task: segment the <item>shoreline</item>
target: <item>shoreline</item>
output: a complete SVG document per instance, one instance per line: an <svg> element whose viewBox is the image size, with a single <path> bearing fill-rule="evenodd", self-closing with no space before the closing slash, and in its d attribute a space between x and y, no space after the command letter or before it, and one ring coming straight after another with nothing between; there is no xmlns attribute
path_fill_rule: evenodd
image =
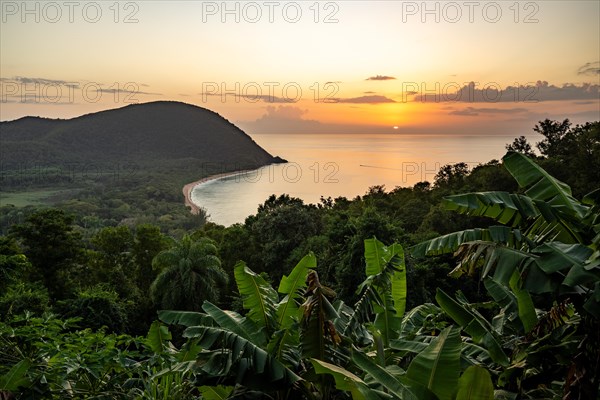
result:
<svg viewBox="0 0 600 400"><path fill-rule="evenodd" d="M222 173L208 176L197 181L187 184L183 186L182 190L184 197L184 203L186 207L190 209L191 214L196 215L200 214L201 207L195 204L192 200L192 192L195 187L199 185L210 181L241 174L252 171L254 170L241 170L235 171Z"/></svg>

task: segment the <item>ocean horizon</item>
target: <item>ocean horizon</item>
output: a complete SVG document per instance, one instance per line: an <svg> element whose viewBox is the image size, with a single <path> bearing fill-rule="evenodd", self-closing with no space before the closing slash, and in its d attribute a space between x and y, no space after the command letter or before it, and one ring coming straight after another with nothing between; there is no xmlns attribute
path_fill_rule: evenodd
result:
<svg viewBox="0 0 600 400"><path fill-rule="evenodd" d="M443 165L465 162L471 169L480 164L499 159L506 153L505 145L512 142L517 135L467 135L463 136L388 134L253 134L252 138L273 155L289 160L287 164L274 164L250 171L204 182L193 188L191 197L192 201L207 212L210 221L227 226L236 223L242 223L248 216L256 213L258 207L271 195L287 194L301 199L306 203L318 203L321 197L341 197L352 198L365 194L371 186L382 185L389 191L397 187L410 187L419 182L434 182L435 176Z"/></svg>

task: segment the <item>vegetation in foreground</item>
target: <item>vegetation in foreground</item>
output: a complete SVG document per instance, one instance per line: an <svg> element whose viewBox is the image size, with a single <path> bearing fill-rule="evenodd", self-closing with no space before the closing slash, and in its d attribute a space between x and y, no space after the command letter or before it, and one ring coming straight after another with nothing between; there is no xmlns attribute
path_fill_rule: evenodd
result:
<svg viewBox="0 0 600 400"><path fill-rule="evenodd" d="M571 178L574 191L526 157L527 143L516 139L502 163L492 162L469 173L459 164L442 168L433 187L425 183L387 193L377 186L361 199L324 199L320 206L308 206L290 197L271 198L244 224L226 228L210 225L178 240L167 238L155 225L106 227L90 235L61 210L34 211L0 240L0 313L0 390L17 393L20 398L347 398L360 399L567 398L598 398L600 267L600 222L597 168ZM598 163L598 127L597 123L564 131L587 132L576 137L593 137L587 150ZM157 276L177 276L179 285L171 286ZM545 166L557 165L552 156L538 161ZM186 302L183 293L207 295ZM542 123L543 132L565 125ZM157 308L171 308L179 311L160 311L154 323ZM476 193L457 194L475 187Z"/></svg>

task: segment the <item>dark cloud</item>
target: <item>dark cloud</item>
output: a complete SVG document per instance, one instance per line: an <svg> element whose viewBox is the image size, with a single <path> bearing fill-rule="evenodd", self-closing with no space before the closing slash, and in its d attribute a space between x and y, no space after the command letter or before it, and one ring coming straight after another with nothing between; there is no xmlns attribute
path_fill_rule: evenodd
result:
<svg viewBox="0 0 600 400"><path fill-rule="evenodd" d="M76 105L83 104L85 103L73 101L54 101L40 100L40 98L35 99L31 98L26 98L19 101L2 101L1 103L11 102L16 103L29 105L58 106L62 106L67 105L71 106Z"/></svg>
<svg viewBox="0 0 600 400"><path fill-rule="evenodd" d="M391 76L381 75L375 75L377 76L373 76L366 79L368 81L380 81L395 80L396 78Z"/></svg>
<svg viewBox="0 0 600 400"><path fill-rule="evenodd" d="M492 108L483 108L467 107L460 110L454 110L448 113L451 115L468 116L477 116L481 114L508 114L525 113L529 111L524 108L512 108L508 109Z"/></svg>
<svg viewBox="0 0 600 400"><path fill-rule="evenodd" d="M147 95L157 95L162 96L162 93L155 93L136 90L129 90L129 88L137 88L138 84L133 82L129 82L123 85L123 89L104 88L104 84L96 82L88 81L81 82L40 78L35 78L18 76L11 78L0 78L0 82L7 84L28 85L40 85L40 93L45 93L41 91L45 87L56 86L74 89L78 89L82 88L84 90L88 89L93 90L97 87L97 91L101 93L118 94ZM52 104L73 104L72 100L69 102L51 101ZM22 97L21 91L10 97ZM138 85L144 87L149 87L149 85L143 83ZM69 97L69 93L64 93L62 97Z"/></svg>
<svg viewBox="0 0 600 400"><path fill-rule="evenodd" d="M552 85L545 81L539 81L534 84L502 87L496 83L478 84L473 82L463 85L459 90L452 92L443 88L459 87L458 83L454 84L438 85L438 90L433 90L435 93L416 94L412 101L419 102L487 103L513 102L518 103L535 103L545 101L578 100L600 100L600 85L585 83L580 85L568 83L561 86ZM410 91L405 93L410 96ZM432 90L429 86L428 91Z"/></svg>
<svg viewBox="0 0 600 400"><path fill-rule="evenodd" d="M136 91L120 89L106 89L102 88L98 90L98 91L102 93L107 93L114 94L118 93L118 94L147 95L164 95L161 93L154 93L150 92Z"/></svg>
<svg viewBox="0 0 600 400"><path fill-rule="evenodd" d="M600 61L595 61L597 62L589 62L580 67L577 72L578 75L593 76L595 76L600 75Z"/></svg>
<svg viewBox="0 0 600 400"><path fill-rule="evenodd" d="M254 102L261 101L266 103L277 104L277 103L286 104L295 103L296 99L265 95L248 95L233 93L226 93L223 95L219 93L198 93L202 96L215 96L219 97L223 96L223 99L227 100L229 98L233 99L236 97L247 100L249 102ZM325 98L323 102L332 103L370 104L394 103L397 101L381 95L372 95L376 92L366 92L364 93L369 95L351 98Z"/></svg>
<svg viewBox="0 0 600 400"><path fill-rule="evenodd" d="M47 79L43 78L39 78L21 77L17 76L12 78L0 78L0 81L5 82L13 82L26 85L31 84L35 85L36 84L40 85L53 86L70 86L75 88L79 88L79 84L78 82L59 80Z"/></svg>
<svg viewBox="0 0 600 400"><path fill-rule="evenodd" d="M366 95L368 96L363 96L352 98L337 98L331 102L342 103L365 104L375 104L392 103L396 103L396 101L387 97L379 95Z"/></svg>
<svg viewBox="0 0 600 400"><path fill-rule="evenodd" d="M252 95L248 94L228 93L220 94L222 93L200 93L198 94L204 98L207 96L218 97L222 97L223 101L238 101L238 99L244 99L246 102L253 103L261 101L265 103L277 104L280 103L287 104L294 103L298 100L291 98L287 98L275 96L267 95Z"/></svg>
<svg viewBox="0 0 600 400"><path fill-rule="evenodd" d="M449 114L453 115L466 116L478 116L479 114L478 112L474 111L475 110L471 107L468 107L467 109L451 111Z"/></svg>
<svg viewBox="0 0 600 400"><path fill-rule="evenodd" d="M292 103L296 102L296 99L281 97L265 95L242 95L241 97L249 101L253 102L258 101L262 101L266 103Z"/></svg>

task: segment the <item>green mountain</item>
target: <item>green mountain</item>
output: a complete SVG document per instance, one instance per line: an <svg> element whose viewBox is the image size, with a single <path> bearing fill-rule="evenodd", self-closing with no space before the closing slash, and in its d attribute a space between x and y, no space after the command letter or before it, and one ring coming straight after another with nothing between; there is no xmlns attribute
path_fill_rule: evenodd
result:
<svg viewBox="0 0 600 400"><path fill-rule="evenodd" d="M207 109L179 102L158 101L149 103L131 105L121 108L94 113L67 120L27 117L8 122L0 122L0 157L3 170L30 168L34 166L49 166L63 169L71 165L90 164L105 165L120 163L135 163L138 167L146 169L194 165L195 169L205 165L224 170L254 168L283 160L271 155L254 142L251 137L220 115Z"/></svg>

